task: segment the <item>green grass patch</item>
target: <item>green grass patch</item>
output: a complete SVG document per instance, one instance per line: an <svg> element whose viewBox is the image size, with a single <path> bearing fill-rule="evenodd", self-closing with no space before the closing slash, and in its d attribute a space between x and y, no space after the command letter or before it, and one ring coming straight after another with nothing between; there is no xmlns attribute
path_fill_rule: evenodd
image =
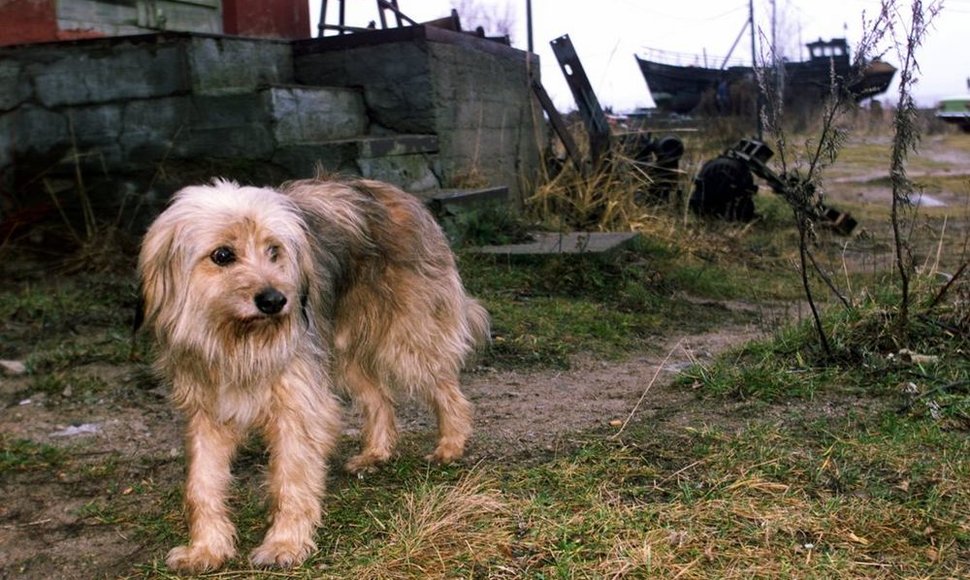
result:
<svg viewBox="0 0 970 580"><path fill-rule="evenodd" d="M791 275L770 269L759 270L733 269L724 264L713 264L678 251L675 247L643 240L631 249L606 256L581 255L577 256L560 255L526 262L510 262L502 258L464 253L460 262L463 278L471 293L482 300L492 317L494 339L486 358L486 363L504 367L567 367L571 356L581 351L605 358L617 358L644 347L647 341L674 328L695 333L718 323L741 320L745 315L730 311L715 301L721 300L762 298L775 299L795 296L791 289ZM686 301L685 294L698 300Z"/></svg>
<svg viewBox="0 0 970 580"><path fill-rule="evenodd" d="M823 312L823 326L831 351L823 352L814 323L808 320L779 330L769 339L748 343L710 363L692 365L677 378L679 383L715 397L756 398L767 402L793 398L808 399L823 391L834 393L857 393L872 396L897 395L901 401L901 411L944 421L958 429L970 429L970 360L964 355L970 348L970 320L963 299L938 301L944 282L917 277L912 296L912 310L907 327L900 327L898 304L901 299L898 289L888 283L875 287L850 309L832 305Z"/></svg>
<svg viewBox="0 0 970 580"><path fill-rule="evenodd" d="M47 470L59 468L65 462L66 454L62 449L49 445L36 443L28 440L11 438L0 434L0 473L9 472L24 472L38 470Z"/></svg>
<svg viewBox="0 0 970 580"><path fill-rule="evenodd" d="M97 361L120 363L127 358L131 348L131 326L135 310L136 298L133 279L125 276L103 275L80 275L69 277L60 277L52 281L25 282L18 287L0 291L0 358L25 358L32 373L62 370Z"/></svg>

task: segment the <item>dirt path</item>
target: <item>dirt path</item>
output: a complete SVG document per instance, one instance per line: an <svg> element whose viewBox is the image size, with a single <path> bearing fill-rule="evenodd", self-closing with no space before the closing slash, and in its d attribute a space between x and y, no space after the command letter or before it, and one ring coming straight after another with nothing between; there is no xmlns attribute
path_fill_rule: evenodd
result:
<svg viewBox="0 0 970 580"><path fill-rule="evenodd" d="M716 354L760 336L760 331L754 325L726 327L699 335L671 336L650 351L621 362L586 360L578 362L568 371L522 372L497 372L469 377L465 388L476 405L478 428L471 447L471 459L479 456L500 462L529 460L534 454L546 455L569 445L570 436L577 433L607 428L611 433L619 430L629 418L641 420L658 412L676 409L695 397L691 391L669 385L675 374L694 361L707 362Z"/></svg>

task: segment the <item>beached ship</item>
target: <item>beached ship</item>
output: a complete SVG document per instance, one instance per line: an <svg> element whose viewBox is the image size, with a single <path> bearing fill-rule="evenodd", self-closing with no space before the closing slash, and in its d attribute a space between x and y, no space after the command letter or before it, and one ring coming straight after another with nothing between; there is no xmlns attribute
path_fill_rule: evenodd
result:
<svg viewBox="0 0 970 580"><path fill-rule="evenodd" d="M750 101L757 93L757 84L752 66L724 66L717 68L672 64L637 56L636 59L655 103L660 110L682 114L699 112L712 113L740 113L741 101ZM843 37L825 41L820 39L807 45L810 57L806 61L784 62L782 68L782 91L787 105L811 105L822 102L825 95L830 93L834 82L837 88L847 90L857 102L884 93L892 81L897 68L881 60L872 60L858 67L852 64L847 42ZM767 81L774 84L774 76Z"/></svg>

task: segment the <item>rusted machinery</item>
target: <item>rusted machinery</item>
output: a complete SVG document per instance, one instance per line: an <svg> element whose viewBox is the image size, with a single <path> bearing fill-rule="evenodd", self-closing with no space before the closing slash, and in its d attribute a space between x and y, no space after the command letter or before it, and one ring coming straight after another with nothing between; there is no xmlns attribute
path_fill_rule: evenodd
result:
<svg viewBox="0 0 970 580"><path fill-rule="evenodd" d="M694 180L694 190L689 201L690 207L696 214L714 216L729 220L750 221L755 217L753 197L758 189L754 176L765 180L775 193L796 201L810 218L830 227L839 234L850 235L858 223L850 214L824 205L821 201L814 185L795 173L777 174L766 165L774 153L765 143L754 139L741 139L738 144L703 165Z"/></svg>
<svg viewBox="0 0 970 580"><path fill-rule="evenodd" d="M779 175L768 167L767 163L774 153L765 143L754 139L741 139L738 144L703 165L694 182L694 190L689 200L689 207L696 213L730 220L751 221L755 216L754 195L758 192L755 175L767 182L774 192L793 201L814 221L827 225L839 234L850 235L858 222L848 214L823 205L814 184L793 172ZM568 35L563 35L550 43L573 95L589 137L591 163L585 163L565 125L542 86L534 81L533 88L547 113L569 156L582 172L594 168L611 155L612 136L607 120ZM639 195L641 203L649 198L667 200L679 194L680 161L684 153L684 143L676 137L669 135L658 140L648 133L632 133L621 136L620 143L625 152L644 167L652 182L651 187Z"/></svg>

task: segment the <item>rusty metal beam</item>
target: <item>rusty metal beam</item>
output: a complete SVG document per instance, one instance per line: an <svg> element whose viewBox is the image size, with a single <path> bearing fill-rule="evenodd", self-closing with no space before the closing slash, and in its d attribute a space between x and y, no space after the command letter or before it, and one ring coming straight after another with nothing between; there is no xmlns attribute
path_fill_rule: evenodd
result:
<svg viewBox="0 0 970 580"><path fill-rule="evenodd" d="M532 79L532 89L548 117L553 129L562 142L567 154L579 171L584 171L585 167L582 156L565 123L545 89L537 80Z"/></svg>
<svg viewBox="0 0 970 580"><path fill-rule="evenodd" d="M568 35L564 35L551 41L551 46L573 95L589 135L590 149L593 164L597 165L609 151L610 145L610 131L607 119L597 99L582 65Z"/></svg>

